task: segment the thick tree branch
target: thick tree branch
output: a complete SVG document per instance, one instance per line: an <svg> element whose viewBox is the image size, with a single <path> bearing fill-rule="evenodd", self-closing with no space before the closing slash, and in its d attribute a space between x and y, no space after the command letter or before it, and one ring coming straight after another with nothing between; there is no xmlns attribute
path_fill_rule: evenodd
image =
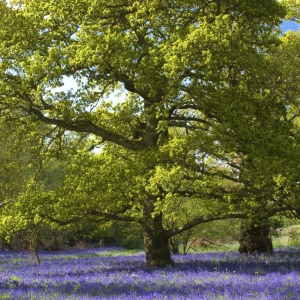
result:
<svg viewBox="0 0 300 300"><path fill-rule="evenodd" d="M182 116L174 115L175 116L171 116L170 120L172 121L170 122L175 121L179 121L192 122L203 123L201 124L211 125L211 122L206 120L205 120L195 117Z"/></svg>
<svg viewBox="0 0 300 300"><path fill-rule="evenodd" d="M242 219L247 218L247 214L243 213L236 213L236 214L216 215L214 215L199 217L185 224L184 226L177 228L166 230L166 234L169 238L173 236L186 231L196 226L197 225L214 221L227 219L234 218Z"/></svg>
<svg viewBox="0 0 300 300"><path fill-rule="evenodd" d="M52 217L48 215L41 215L44 219L48 219L48 220L61 226L65 226L71 224L76 223L82 220L85 220L90 217L100 217L101 219L94 220L92 221L99 222L106 222L112 220L120 221L135 222L139 222L139 219L133 217L127 216L120 216L120 214L125 213L129 208L128 206L120 211L113 214L105 213L94 210L89 210L85 213L80 216L78 216L71 218L67 220L59 220L58 218Z"/></svg>
<svg viewBox="0 0 300 300"><path fill-rule="evenodd" d="M77 216L73 218L63 221L56 218L52 217L47 214L47 215L40 214L40 215L43 219L48 220L61 226L64 226L72 224L80 221L84 219L86 219L87 215L85 214L81 216Z"/></svg>
<svg viewBox="0 0 300 300"><path fill-rule="evenodd" d="M37 109L31 106L28 110L29 113L34 115L39 120L47 124L55 125L71 131L78 132L85 132L94 134L102 138L103 140L112 142L122 146L130 150L135 151L143 150L144 146L141 141L136 141L130 140L125 137L121 135L107 130L96 125L92 122L88 120L80 120L70 123L66 121L47 117L41 112Z"/></svg>
<svg viewBox="0 0 300 300"><path fill-rule="evenodd" d="M108 221L113 220L118 221L135 222L139 222L139 219L137 218L132 217L128 216L121 216L118 214L125 212L120 212L113 214L99 212L95 210L89 210L88 213L88 215L93 216L98 216L103 218L103 221ZM127 210L128 208L124 209Z"/></svg>
<svg viewBox="0 0 300 300"><path fill-rule="evenodd" d="M218 215L212 215L199 217L192 220L181 227L176 228L172 229L166 230L166 234L168 238L186 231L200 224L206 223L214 221L229 219L244 219L248 218L248 214L246 213L228 213L230 214ZM300 218L300 211L295 209L291 206L285 206L287 207L282 207L268 210L266 214L266 218L269 218L273 216L278 213L291 212L295 218Z"/></svg>
<svg viewBox="0 0 300 300"><path fill-rule="evenodd" d="M191 125L187 124L187 122L185 121L169 121L168 126L173 127L177 127L189 129L195 129L198 127Z"/></svg>

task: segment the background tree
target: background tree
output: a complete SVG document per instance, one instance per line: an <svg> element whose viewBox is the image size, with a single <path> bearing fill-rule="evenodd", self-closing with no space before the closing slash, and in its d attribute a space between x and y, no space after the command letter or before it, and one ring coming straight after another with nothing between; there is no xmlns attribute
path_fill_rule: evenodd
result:
<svg viewBox="0 0 300 300"><path fill-rule="evenodd" d="M1 247L21 250L25 249L48 248L54 248L51 236L56 234L53 230L41 222L35 222L35 211L34 207L30 207L31 211L31 218L27 218L22 215L22 210L19 210L19 199L28 192L29 187L34 183L40 185L45 191L54 189L59 180L63 180L64 174L63 170L64 163L53 159L47 163L45 157L40 153L46 150L40 142L40 137L35 134L34 128L36 124L29 123L19 116L15 115L13 118L0 123L1 138L1 142L0 156L1 160L0 167L1 180L0 191L1 198L0 213L1 217L0 228L0 234L2 241ZM45 133L47 127L39 125L40 134ZM17 131L14 126L19 126ZM48 242L44 241L48 238Z"/></svg>
<svg viewBox="0 0 300 300"><path fill-rule="evenodd" d="M280 211L285 214L299 218L299 178L298 174L299 156L299 85L300 81L299 66L299 57L298 53L300 49L299 31L297 32L288 31L280 38L280 45L269 52L269 70L265 75L266 81L268 81L269 87L266 91L280 98L285 104L287 110L286 119L293 127L287 137L280 142L283 144L289 139L289 147L283 147L277 146L272 152L277 152L284 148L281 160L273 160L272 155L264 158L265 167L260 167L260 169L270 169L271 171L267 177L259 179L261 183L256 185L257 194L265 199L265 205L261 200L252 213L252 227L254 231L264 232L269 236L270 228L270 208L274 211ZM287 18L295 20L299 12L297 9L296 1L286 1L288 8ZM259 220L263 220L262 225L262 230L259 229ZM258 178L259 170L253 176Z"/></svg>

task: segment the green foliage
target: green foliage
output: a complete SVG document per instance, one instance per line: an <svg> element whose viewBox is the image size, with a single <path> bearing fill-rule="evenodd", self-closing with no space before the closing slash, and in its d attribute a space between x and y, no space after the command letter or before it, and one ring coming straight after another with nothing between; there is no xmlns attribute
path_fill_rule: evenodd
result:
<svg viewBox="0 0 300 300"><path fill-rule="evenodd" d="M281 0L281 3L284 4L287 10L286 20L291 20L299 22L300 18L300 9L299 11L300 4L299 0Z"/></svg>
<svg viewBox="0 0 300 300"><path fill-rule="evenodd" d="M26 188L4 214L1 225L8 233L11 228L21 229L32 224L65 225L83 221L103 223L113 220L136 223L143 226L146 252L159 253L150 249L162 237L168 239L199 224L232 216L253 219L267 216L282 207L281 182L288 182L294 196L295 176L289 176L291 165L286 163L297 151L298 132L292 119L287 93L280 94L278 86L273 86L270 77L274 70L279 71L280 60L273 54L292 45L280 36L279 24L285 15L285 7L279 1L202 1L198 3L189 0L179 1L119 1L13 0L10 5L1 0L0 13L0 118L26 124L21 128L37 140L36 146L44 156L40 164L45 164L44 158L63 157L68 159L69 166L59 165L57 169L50 167L47 176L40 175L39 180L27 180ZM66 78L75 79L77 86L66 91L63 84ZM124 95L122 102L113 104L110 100L112 92ZM91 154L87 151L98 146L98 152ZM287 57L286 69L292 68ZM292 206L297 200L289 200Z"/></svg>

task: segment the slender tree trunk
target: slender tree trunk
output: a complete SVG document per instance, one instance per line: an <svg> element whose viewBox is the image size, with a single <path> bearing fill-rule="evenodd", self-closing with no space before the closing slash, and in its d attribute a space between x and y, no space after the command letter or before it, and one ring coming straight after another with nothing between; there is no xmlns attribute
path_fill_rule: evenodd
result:
<svg viewBox="0 0 300 300"><path fill-rule="evenodd" d="M36 248L34 248L33 251L39 265L41 264L41 261L38 253L38 249Z"/></svg>
<svg viewBox="0 0 300 300"><path fill-rule="evenodd" d="M240 246L238 250L240 254L249 253L264 253L273 254L273 247L272 240L270 234L270 226L268 222L257 224L250 223L246 225L242 225L241 237L239 241L240 242Z"/></svg>
<svg viewBox="0 0 300 300"><path fill-rule="evenodd" d="M53 250L57 251L61 250L61 248L59 242L58 232L55 230L52 232L53 236Z"/></svg>
<svg viewBox="0 0 300 300"><path fill-rule="evenodd" d="M144 206L144 217L143 224L144 246L146 254L146 265L149 267L165 267L174 264L171 255L169 248L168 242L169 238L166 233L166 231L163 227L162 220L162 213L158 215L152 216L153 208L153 204L149 201L145 201Z"/></svg>
<svg viewBox="0 0 300 300"><path fill-rule="evenodd" d="M174 237L169 238L169 248L173 255L174 254L179 254L180 252L179 247L179 243L177 239L173 236Z"/></svg>

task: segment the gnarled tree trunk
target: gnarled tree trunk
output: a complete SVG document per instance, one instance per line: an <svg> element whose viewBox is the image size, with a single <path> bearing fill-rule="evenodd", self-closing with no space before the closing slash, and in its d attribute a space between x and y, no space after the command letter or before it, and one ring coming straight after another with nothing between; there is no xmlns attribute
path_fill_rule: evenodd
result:
<svg viewBox="0 0 300 300"><path fill-rule="evenodd" d="M259 253L264 253L273 254L273 247L272 240L270 234L270 226L268 222L257 224L252 223L242 226L241 238L239 239L240 246L238 250L240 254Z"/></svg>
<svg viewBox="0 0 300 300"><path fill-rule="evenodd" d="M152 217L153 208L153 204L149 201L145 201L143 214L144 216L143 223L144 246L146 254L146 265L149 267L164 267L175 264L174 263L171 257L171 254L168 243L169 238L164 228L162 223L163 219L161 213Z"/></svg>

